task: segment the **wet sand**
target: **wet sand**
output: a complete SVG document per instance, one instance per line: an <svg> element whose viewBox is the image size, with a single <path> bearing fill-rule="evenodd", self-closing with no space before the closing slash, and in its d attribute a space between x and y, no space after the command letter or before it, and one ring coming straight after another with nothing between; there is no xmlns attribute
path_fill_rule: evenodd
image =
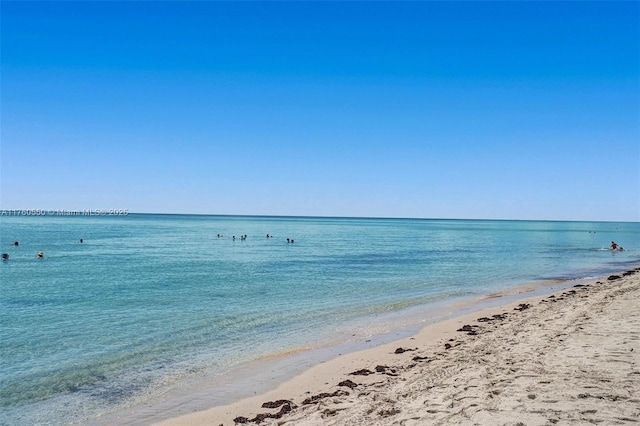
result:
<svg viewBox="0 0 640 426"><path fill-rule="evenodd" d="M427 326L415 336L367 350L346 354L316 366L268 392L227 405L184 415L158 423L162 425L213 425L256 424L279 425L468 425L637 424L640 420L640 267L563 290L554 294L526 299Z"/></svg>

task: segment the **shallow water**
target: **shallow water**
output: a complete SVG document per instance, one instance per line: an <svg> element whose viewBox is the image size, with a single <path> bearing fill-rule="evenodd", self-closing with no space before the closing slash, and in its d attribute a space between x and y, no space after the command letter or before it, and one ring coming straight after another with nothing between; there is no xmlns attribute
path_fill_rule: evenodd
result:
<svg viewBox="0 0 640 426"><path fill-rule="evenodd" d="M2 424L66 424L91 422L161 396L184 384L205 380L269 355L347 341L353 335L363 336L389 331L389 319L409 310L434 311L481 295L503 292L536 280L563 280L618 271L640 259L640 223L382 219L204 216L131 214L119 217L0 217L0 246L11 258L1 264L0 327L0 405ZM607 248L613 239L627 249L615 253ZM36 259L37 251L44 251L45 259Z"/></svg>

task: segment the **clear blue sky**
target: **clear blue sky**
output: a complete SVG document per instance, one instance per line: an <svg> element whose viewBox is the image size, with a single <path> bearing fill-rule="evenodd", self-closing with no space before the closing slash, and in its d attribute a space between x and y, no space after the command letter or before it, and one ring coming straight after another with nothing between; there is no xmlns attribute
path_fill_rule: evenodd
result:
<svg viewBox="0 0 640 426"><path fill-rule="evenodd" d="M1 1L1 208L129 209L134 212L346 216L640 221L640 2L616 2L19 2Z"/></svg>

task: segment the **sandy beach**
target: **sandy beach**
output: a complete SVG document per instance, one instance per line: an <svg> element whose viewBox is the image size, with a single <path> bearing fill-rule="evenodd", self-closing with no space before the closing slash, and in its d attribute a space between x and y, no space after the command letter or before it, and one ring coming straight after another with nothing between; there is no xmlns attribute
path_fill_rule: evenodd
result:
<svg viewBox="0 0 640 426"><path fill-rule="evenodd" d="M269 392L228 405L188 414L157 423L161 425L229 425L240 424L295 425L475 425L636 424L640 415L640 267L562 290L557 293L523 300L456 318L424 328L416 336L360 352L350 353L316 366Z"/></svg>

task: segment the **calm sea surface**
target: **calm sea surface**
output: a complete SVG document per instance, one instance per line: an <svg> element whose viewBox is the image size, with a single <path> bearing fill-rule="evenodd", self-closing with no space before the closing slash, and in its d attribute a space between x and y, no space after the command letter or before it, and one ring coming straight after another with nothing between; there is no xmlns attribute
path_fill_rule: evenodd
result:
<svg viewBox="0 0 640 426"><path fill-rule="evenodd" d="M491 293L507 292L523 284L595 276L627 268L640 260L640 223L257 217L130 214L118 217L0 217L0 251L11 257L0 265L0 423L10 425L99 423L139 403L153 401L188 383L213 382L222 373L280 353L341 343L354 336L367 336L388 330L390 318L408 311L425 313ZM627 249L619 253L607 249L612 239ZM38 251L44 252L44 259L35 258Z"/></svg>

